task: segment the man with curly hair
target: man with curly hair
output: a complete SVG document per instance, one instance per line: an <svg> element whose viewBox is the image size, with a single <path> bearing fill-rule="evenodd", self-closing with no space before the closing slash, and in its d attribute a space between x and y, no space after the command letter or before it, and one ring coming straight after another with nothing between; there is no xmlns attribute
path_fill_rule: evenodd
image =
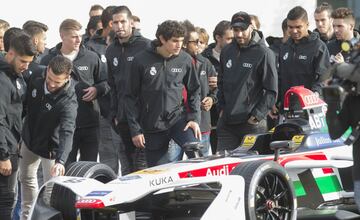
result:
<svg viewBox="0 0 360 220"><path fill-rule="evenodd" d="M178 145L182 147L189 142L196 142L197 138L201 140L201 132L199 127L200 111L200 84L189 54L181 50L183 44L185 33L185 28L177 21L167 20L158 26L156 34L157 39L152 44L151 48L137 54L134 58L131 68L132 77L129 78L125 97L125 108L133 143L136 147L145 148L146 159L149 167L168 162L165 160L160 160L167 152L170 139L173 139ZM182 93L184 86L187 91L187 104L185 109Z"/></svg>

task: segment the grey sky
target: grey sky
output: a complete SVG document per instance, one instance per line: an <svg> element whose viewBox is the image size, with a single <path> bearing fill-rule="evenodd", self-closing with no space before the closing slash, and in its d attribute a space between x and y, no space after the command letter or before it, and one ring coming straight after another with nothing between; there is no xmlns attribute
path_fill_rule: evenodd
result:
<svg viewBox="0 0 360 220"><path fill-rule="evenodd" d="M111 5L127 5L135 15L139 16L141 20L141 27L143 35L151 39L155 38L155 32L158 24L167 19L183 20L188 19L197 26L203 27L209 32L210 37L216 24L222 20L229 20L233 14L239 11L245 11L249 13L258 15L261 23L261 28L265 36L281 36L281 23L290 9L296 5L300 5L305 8L308 12L310 23L310 29L314 29L313 14L316 4L316 0L224 0L220 1L198 0L184 0L180 1L160 0L107 0L103 1L89 0L64 0L60 1L38 0L31 1L9 0L4 5L0 18L8 21L11 26L21 27L24 22L30 19L42 22L49 26L48 37L48 47L53 47L56 43L60 41L58 30L59 25L65 18L72 18L78 20L83 26L84 31L88 21L88 12L91 5L96 4L100 4L105 7ZM209 42L213 41L212 36Z"/></svg>

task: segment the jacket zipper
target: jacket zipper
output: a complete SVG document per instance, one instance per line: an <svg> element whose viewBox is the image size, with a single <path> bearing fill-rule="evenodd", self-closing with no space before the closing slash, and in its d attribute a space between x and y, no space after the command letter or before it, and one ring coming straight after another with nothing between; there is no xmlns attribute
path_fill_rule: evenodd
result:
<svg viewBox="0 0 360 220"><path fill-rule="evenodd" d="M165 76L163 77L164 81L163 86L163 106L164 104L163 109L164 114L166 112L166 108L167 104L166 102L167 86L166 87L167 80L167 76L166 69L167 63L165 58L164 61L163 72ZM167 117L166 115L165 117Z"/></svg>

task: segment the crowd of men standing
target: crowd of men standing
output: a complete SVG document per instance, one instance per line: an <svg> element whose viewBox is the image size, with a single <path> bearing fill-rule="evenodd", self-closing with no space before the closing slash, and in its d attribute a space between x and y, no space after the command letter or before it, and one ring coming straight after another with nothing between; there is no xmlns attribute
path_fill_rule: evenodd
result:
<svg viewBox="0 0 360 220"><path fill-rule="evenodd" d="M152 41L142 36L136 22L141 22L127 6L109 6L104 9L99 5L92 6L86 35L82 36L82 25L74 19L64 19L59 28L61 43L46 51L46 25L36 21L26 21L22 29L9 26L6 21L0 20L0 49L3 55L0 60L1 95L0 100L0 220L11 220L17 192L21 191L21 219L26 220L38 189L37 172L41 161L43 182L54 176L64 175L67 167L77 160L96 161L99 155L100 161L109 165L115 172L119 172L119 161L122 175L144 168L182 159L184 152L190 157L195 156L185 150L189 145L200 142L202 155L236 149L246 134L261 132L274 125L281 110L284 93L292 86L302 85L321 95L321 88L330 80L322 77L332 63L349 62L349 54L340 48L343 41L359 40L360 36L355 29L355 18L350 8L339 8L333 11L329 4L323 3L313 12L317 28L313 31L309 31L309 19L306 10L298 5L289 11L283 22L283 38L263 37L257 16L241 11L233 15L229 21L219 21L213 32L214 43L208 46L209 36L204 29L195 27L189 20L181 21L167 20L157 26L156 39ZM16 188L18 178L22 187Z"/></svg>

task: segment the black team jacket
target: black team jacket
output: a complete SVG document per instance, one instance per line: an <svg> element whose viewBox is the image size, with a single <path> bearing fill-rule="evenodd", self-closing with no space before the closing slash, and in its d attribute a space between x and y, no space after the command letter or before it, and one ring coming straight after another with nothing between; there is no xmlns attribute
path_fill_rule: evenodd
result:
<svg viewBox="0 0 360 220"><path fill-rule="evenodd" d="M191 121L200 122L200 84L190 55L181 50L178 55L165 58L156 52L156 45L152 44L151 48L137 54L135 57L131 66L131 77L129 77L125 97L125 109L132 137L142 133L152 133L167 130L178 121L181 117L185 115L187 121ZM182 91L184 87L186 88L189 111L186 111L183 101Z"/></svg>
<svg viewBox="0 0 360 220"><path fill-rule="evenodd" d="M102 66L103 65L107 65L101 61L101 60L95 52L91 51L83 46L81 46L79 52L77 56L73 61L72 78L77 81L75 86L75 90L78 100L78 112L76 120L76 128L95 127L99 126L100 108L97 99L89 102L86 102L81 99L84 94L83 89L93 86L97 89L97 97L103 96L109 92L110 88L107 82L107 76ZM61 42L55 47L49 50L49 54L42 58L41 63L43 65L48 65L48 64L52 58L58 55L62 55L61 50Z"/></svg>
<svg viewBox="0 0 360 220"><path fill-rule="evenodd" d="M75 91L74 81L70 80L65 86L58 91L54 93L45 92L45 71L39 74L35 73L31 76L27 87L26 102L27 114L24 121L24 128L22 134L23 141L31 152L48 159L55 159L56 162L64 164L70 151L72 150L73 137L78 106Z"/></svg>

